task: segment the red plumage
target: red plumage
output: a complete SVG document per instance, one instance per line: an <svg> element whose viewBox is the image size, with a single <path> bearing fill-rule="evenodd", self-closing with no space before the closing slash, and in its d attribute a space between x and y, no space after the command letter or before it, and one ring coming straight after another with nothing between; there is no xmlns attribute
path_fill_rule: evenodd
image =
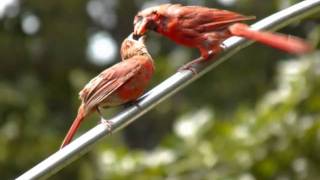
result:
<svg viewBox="0 0 320 180"><path fill-rule="evenodd" d="M134 22L134 35L144 35L148 29L153 30L167 37L177 43L185 46L199 49L202 57L206 59L208 58L209 54L217 54L221 49L220 45L223 41L231 36L239 36L260 42L269 46L283 50L290 53L299 54L308 52L311 50L311 46L302 40L298 38L277 33L265 32L251 30L247 25L240 23L241 22L254 19L254 16L245 16L234 12L198 6L183 6L179 4L165 4L148 8L139 12L135 17Z"/></svg>

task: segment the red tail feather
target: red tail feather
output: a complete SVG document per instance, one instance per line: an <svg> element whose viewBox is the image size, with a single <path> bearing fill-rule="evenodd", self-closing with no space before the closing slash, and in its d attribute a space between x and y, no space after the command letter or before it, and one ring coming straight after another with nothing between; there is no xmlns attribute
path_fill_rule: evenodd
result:
<svg viewBox="0 0 320 180"><path fill-rule="evenodd" d="M308 44L303 40L296 37L294 37L277 33L264 32L251 30L246 24L238 23L237 23L230 26L229 29L232 35L243 37L253 40L257 41L266 45L294 54L301 54L309 52L312 50L311 46Z"/></svg>
<svg viewBox="0 0 320 180"><path fill-rule="evenodd" d="M84 108L83 110L83 105L81 105L78 112L77 116L73 122L64 139L60 147L60 149L64 147L65 146L70 143L74 136L82 121L83 121L85 117Z"/></svg>

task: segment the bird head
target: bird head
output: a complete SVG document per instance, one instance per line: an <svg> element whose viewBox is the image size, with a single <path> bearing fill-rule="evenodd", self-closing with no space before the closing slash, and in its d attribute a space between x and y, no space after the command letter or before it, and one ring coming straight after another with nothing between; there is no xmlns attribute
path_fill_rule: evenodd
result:
<svg viewBox="0 0 320 180"><path fill-rule="evenodd" d="M134 35L132 32L122 43L120 51L120 53L122 60L125 60L137 55L149 55L149 54L146 48L145 43L146 36L144 35L140 36L138 35Z"/></svg>
<svg viewBox="0 0 320 180"><path fill-rule="evenodd" d="M168 6L172 4L165 4L157 6L147 8L137 13L137 14L134 19L134 34L137 35L141 35L145 34L147 30L152 30L157 31L158 25L159 25L159 21L162 15L162 11L166 9L167 5Z"/></svg>

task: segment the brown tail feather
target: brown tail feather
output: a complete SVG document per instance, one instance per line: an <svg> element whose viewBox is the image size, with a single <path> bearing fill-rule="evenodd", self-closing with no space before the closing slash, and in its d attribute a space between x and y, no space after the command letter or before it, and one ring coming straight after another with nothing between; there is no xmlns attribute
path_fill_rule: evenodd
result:
<svg viewBox="0 0 320 180"><path fill-rule="evenodd" d="M85 116L83 105L82 104L79 108L77 116L73 122L64 139L60 147L60 149L62 148L71 142L71 141L74 136L82 121L84 120Z"/></svg>

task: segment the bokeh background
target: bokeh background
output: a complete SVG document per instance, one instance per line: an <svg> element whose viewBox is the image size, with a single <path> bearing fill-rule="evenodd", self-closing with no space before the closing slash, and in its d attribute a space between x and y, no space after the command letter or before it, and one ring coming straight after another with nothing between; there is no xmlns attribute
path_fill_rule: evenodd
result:
<svg viewBox="0 0 320 180"><path fill-rule="evenodd" d="M96 145L91 151L50 178L55 179L103 180L108 179L166 179L170 180L231 179L249 180L274 179L278 180L301 179L317 179L320 174L320 52L316 51L310 55L298 57L286 54L259 44L255 44L240 52L171 98L160 104L154 109L120 132L114 133ZM0 179L12 179L33 166L57 150L79 107L78 92L88 81L102 70L119 61L119 47L122 41L132 30L132 21L135 14L139 9L169 1L163 0L146 1L142 0L56 0L52 1L36 0L0 0ZM149 88L159 83L175 72L184 63L198 56L198 51L179 46L154 33L149 33L148 48L156 62L156 74ZM291 5L299 1L293 0L184 0L175 2L227 9L262 18ZM314 15L285 27L280 31L305 38L315 47L319 47L320 35L320 15ZM81 126L78 136L97 124L99 119L95 113ZM122 108L104 110L105 118L110 117Z"/></svg>

